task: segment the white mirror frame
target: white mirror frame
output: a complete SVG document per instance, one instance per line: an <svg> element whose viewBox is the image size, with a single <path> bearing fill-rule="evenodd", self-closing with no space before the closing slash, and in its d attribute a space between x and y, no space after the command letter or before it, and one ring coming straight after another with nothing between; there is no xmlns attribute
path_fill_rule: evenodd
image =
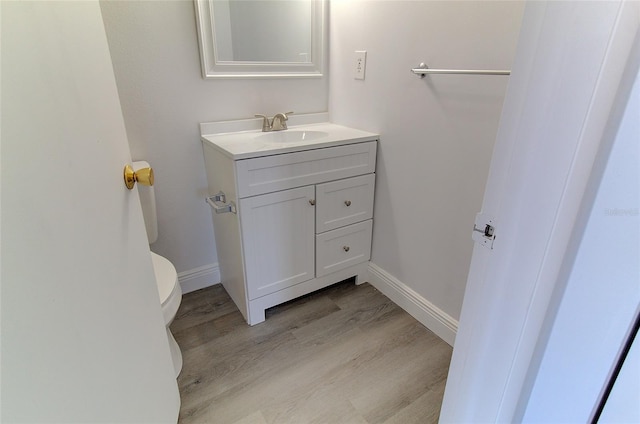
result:
<svg viewBox="0 0 640 424"><path fill-rule="evenodd" d="M213 5L210 0L194 0L195 8L203 78L207 79L214 78L299 78L322 77L324 66L324 51L326 43L325 16L326 0L317 0L312 11L312 44L311 53L312 61L307 63L295 62L257 62L221 61L217 59L214 36Z"/></svg>

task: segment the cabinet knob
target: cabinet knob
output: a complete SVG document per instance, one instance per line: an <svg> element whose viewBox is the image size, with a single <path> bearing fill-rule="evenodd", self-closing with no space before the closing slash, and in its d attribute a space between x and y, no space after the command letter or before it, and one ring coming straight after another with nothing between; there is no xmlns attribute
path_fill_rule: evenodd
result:
<svg viewBox="0 0 640 424"><path fill-rule="evenodd" d="M347 207L349 207L351 205L351 201L349 200L347 200L344 202Z"/></svg>
<svg viewBox="0 0 640 424"><path fill-rule="evenodd" d="M348 252L350 249L350 247L348 246L343 246L343 250L346 252Z"/></svg>
<svg viewBox="0 0 640 424"><path fill-rule="evenodd" d="M315 199L310 199L309 202L310 205L314 206L316 202Z"/></svg>

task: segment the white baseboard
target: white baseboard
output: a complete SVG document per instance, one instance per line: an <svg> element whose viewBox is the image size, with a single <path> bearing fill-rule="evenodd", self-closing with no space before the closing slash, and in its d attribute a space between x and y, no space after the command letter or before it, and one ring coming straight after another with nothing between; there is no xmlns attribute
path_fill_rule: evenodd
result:
<svg viewBox="0 0 640 424"><path fill-rule="evenodd" d="M219 268L218 264L211 264L178 273L178 278L183 294L198 290L212 285L219 284L221 280Z"/></svg>
<svg viewBox="0 0 640 424"><path fill-rule="evenodd" d="M368 267L368 271L370 276L369 283L379 290L430 330L441 338L450 345L453 346L459 322L440 309L409 287L375 264L370 262Z"/></svg>

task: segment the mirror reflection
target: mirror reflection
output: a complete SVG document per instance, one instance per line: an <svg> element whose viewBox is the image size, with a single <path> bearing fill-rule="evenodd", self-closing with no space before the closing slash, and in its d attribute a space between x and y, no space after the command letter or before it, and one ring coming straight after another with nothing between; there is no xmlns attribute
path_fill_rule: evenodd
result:
<svg viewBox="0 0 640 424"><path fill-rule="evenodd" d="M212 0L211 5L213 17L216 60L223 62L294 62L309 63L312 59L312 29L313 9L312 0Z"/></svg>
<svg viewBox="0 0 640 424"><path fill-rule="evenodd" d="M323 54L326 43L326 27L325 17L327 4L325 0L194 0L200 49L203 78L321 78L325 68Z"/></svg>

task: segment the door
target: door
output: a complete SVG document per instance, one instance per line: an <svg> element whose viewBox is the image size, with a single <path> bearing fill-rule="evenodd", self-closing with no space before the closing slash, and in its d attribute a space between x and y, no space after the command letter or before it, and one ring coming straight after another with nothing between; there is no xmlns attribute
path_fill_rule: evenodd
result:
<svg viewBox="0 0 640 424"><path fill-rule="evenodd" d="M638 30L638 3L613 1L609 2L529 2L526 7L518 46L503 110L484 200L482 212L493 219L495 239L492 249L479 244L475 245L441 413L441 422L517 422L528 401L527 393L535 356L541 345L550 310L562 286L555 286L564 276L565 259L601 142L608 133L611 116L618 106L616 97L627 63L633 52L634 37ZM574 406L564 394L556 399L570 407Z"/></svg>
<svg viewBox="0 0 640 424"><path fill-rule="evenodd" d="M177 422L179 399L137 192L125 189L122 170L131 159L98 1L84 2L1 2L2 36L2 179L2 254L1 285L2 341L1 421L15 422Z"/></svg>
<svg viewBox="0 0 640 424"><path fill-rule="evenodd" d="M242 238L245 261L248 296L251 300L314 278L314 259L315 186L306 186L298 188L241 199L239 211L242 228Z"/></svg>

